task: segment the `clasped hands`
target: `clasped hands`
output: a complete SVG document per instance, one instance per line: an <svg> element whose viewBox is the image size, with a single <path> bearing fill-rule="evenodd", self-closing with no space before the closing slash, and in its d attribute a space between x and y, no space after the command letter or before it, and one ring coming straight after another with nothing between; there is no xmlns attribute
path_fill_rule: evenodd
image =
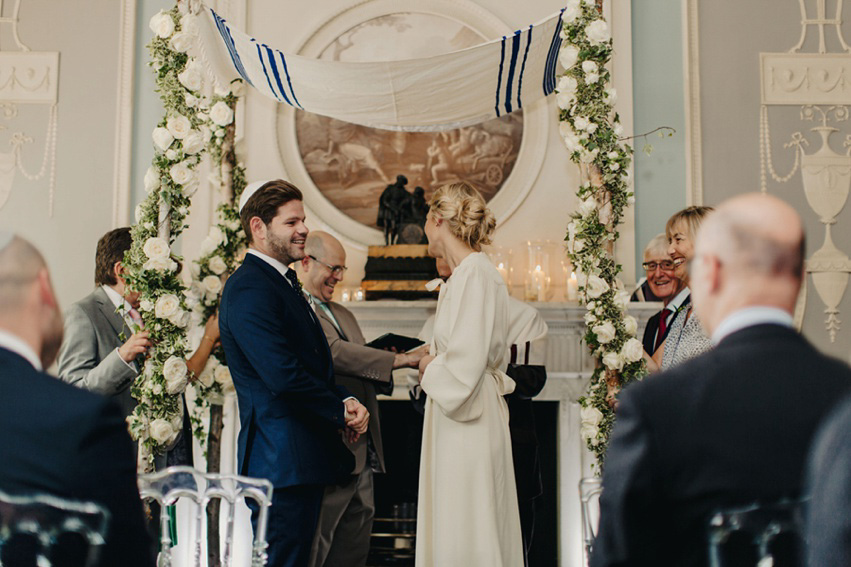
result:
<svg viewBox="0 0 851 567"><path fill-rule="evenodd" d="M345 422L346 426L345 433L346 437L350 443L356 442L362 434L366 432L368 428L369 418L370 417L366 407L354 398L349 398L343 402L346 410Z"/></svg>

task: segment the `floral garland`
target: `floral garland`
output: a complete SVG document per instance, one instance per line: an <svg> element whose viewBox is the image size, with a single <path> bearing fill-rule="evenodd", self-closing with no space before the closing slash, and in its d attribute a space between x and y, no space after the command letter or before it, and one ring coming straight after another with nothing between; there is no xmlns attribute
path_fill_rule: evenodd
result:
<svg viewBox="0 0 851 567"><path fill-rule="evenodd" d="M198 187L197 165L213 133L206 124L207 117L201 110L204 106L201 66L186 52L197 40L197 24L183 2L168 11L161 11L150 20L150 28L155 34L149 45L151 65L157 72L156 83L166 114L152 134L156 154L143 180L148 197L136 207L136 223L131 229L133 244L125 256L126 277L129 287L140 293L140 313L153 345L149 350L142 373L132 386L131 394L139 403L127 420L131 435L139 441L140 461L152 469L155 455L164 453L175 441L181 430L183 415L182 394L188 382L186 329L190 322L190 312L184 300L185 287L178 274L178 262L183 260L172 253L171 246L184 229L191 196Z"/></svg>
<svg viewBox="0 0 851 567"><path fill-rule="evenodd" d="M585 321L587 329L584 339L598 363L590 381L588 393L580 399L582 423L580 433L597 459L596 473L601 472L609 437L614 421L614 398L622 386L646 375L642 343L636 338L637 320L625 313L630 296L618 278L621 268L613 259L613 249L624 210L633 202L633 193L629 190L629 168L633 149L620 139L623 132L618 116L613 109L617 96L615 89L608 87L610 74L606 66L612 55L612 39L607 24L593 0L569 0L563 15L562 47L558 58L565 71L557 85L557 103L559 107L560 131L572 161L578 164L585 180L578 189L579 207L571 216L566 237L568 256L577 273L580 299L586 303Z"/></svg>
<svg viewBox="0 0 851 567"><path fill-rule="evenodd" d="M209 148L212 163L218 164L214 174L225 198L217 209L217 223L212 226L201 246L200 257L194 261L192 268L193 280L187 292L187 304L192 308L194 324L203 326L208 318L218 311L224 279L239 266L247 249L246 236L241 225L237 204L246 184L245 167L237 162L234 149L234 109L245 87L240 79L230 85L230 90L216 93L212 99L213 105L210 112L210 124L213 134ZM212 353L194 385L196 391L195 406L191 415L193 434L206 449L207 432L203 417L212 404L222 404L224 394L234 393L234 386L226 362L223 349L219 346Z"/></svg>

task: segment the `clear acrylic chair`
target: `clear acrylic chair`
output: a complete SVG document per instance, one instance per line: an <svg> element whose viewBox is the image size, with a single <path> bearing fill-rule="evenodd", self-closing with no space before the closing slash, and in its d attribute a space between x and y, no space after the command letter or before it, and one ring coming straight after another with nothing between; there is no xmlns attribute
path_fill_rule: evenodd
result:
<svg viewBox="0 0 851 567"><path fill-rule="evenodd" d="M596 536L597 527L597 523L599 519L599 510L598 503L599 497L602 491L601 479L597 477L584 478L580 481L579 487L582 517L582 528L586 562L590 560L594 540Z"/></svg>
<svg viewBox="0 0 851 567"><path fill-rule="evenodd" d="M175 466L156 473L139 475L138 482L141 498L154 500L159 504L161 533L160 552L157 563L159 567L167 567L171 565L173 542L170 536L168 506L175 505L179 499L185 498L191 501L194 513L191 529L194 567L201 567L203 543L206 539L203 529L207 506L210 501L219 499L227 503L225 510L224 545L221 554L221 566L228 567L232 565L233 557L234 523L236 504L244 499L253 499L259 506L259 516L252 546L250 566L263 567L267 560L266 528L269 508L271 504L273 485L267 480L230 474L204 473L188 466ZM240 566L245 565L245 561L238 560L236 564Z"/></svg>
<svg viewBox="0 0 851 567"><path fill-rule="evenodd" d="M68 500L50 495L42 494L15 496L0 492L0 567L31 566L89 567L96 564L101 548L104 544L109 520L109 512L98 504Z"/></svg>

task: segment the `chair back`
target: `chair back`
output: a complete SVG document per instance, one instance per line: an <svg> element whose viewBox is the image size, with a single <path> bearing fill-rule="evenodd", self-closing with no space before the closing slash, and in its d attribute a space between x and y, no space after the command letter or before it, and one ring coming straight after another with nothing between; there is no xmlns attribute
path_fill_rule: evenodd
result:
<svg viewBox="0 0 851 567"><path fill-rule="evenodd" d="M784 500L775 503L759 504L719 511L712 516L709 523L709 558L711 567L797 567L802 565L801 556L803 549L803 502L798 500Z"/></svg>
<svg viewBox="0 0 851 567"><path fill-rule="evenodd" d="M267 551L266 533L268 513L272 498L273 486L268 480L251 478L232 474L204 473L188 466L175 466L156 473L139 475L138 480L140 494L143 499L152 499L159 504L161 535L158 567L167 567L171 565L173 543L169 527L170 521L167 507L175 505L182 498L190 500L194 512L191 529L191 543L193 550L193 566L202 566L202 542L208 540L202 531L208 503L214 500L223 501L225 527L224 542L220 557L220 564L225 567L231 566L233 559L234 521L236 504L247 499L255 500L259 507L259 514L251 551L251 567L263 567L267 561ZM245 561L237 561L237 565L245 565Z"/></svg>
<svg viewBox="0 0 851 567"><path fill-rule="evenodd" d="M42 567L46 566L61 567L91 567L97 563L101 547L104 546L110 512L98 504L68 500L56 496L41 494L18 496L9 495L0 491L0 567Z"/></svg>
<svg viewBox="0 0 851 567"><path fill-rule="evenodd" d="M598 477L582 478L579 485L582 519L582 530L586 561L590 560L594 540L596 535L599 519L599 497L602 491L601 479Z"/></svg>

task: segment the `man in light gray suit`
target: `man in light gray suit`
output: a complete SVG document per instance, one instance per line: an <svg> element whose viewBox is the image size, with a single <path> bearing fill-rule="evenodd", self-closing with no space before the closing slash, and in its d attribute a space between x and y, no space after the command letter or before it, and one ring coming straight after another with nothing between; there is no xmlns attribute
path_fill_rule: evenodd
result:
<svg viewBox="0 0 851 567"><path fill-rule="evenodd" d="M120 406L125 415L130 415L137 402L131 397L130 388L141 367L142 358L150 344L147 331L141 330L141 318L136 310L139 306L138 293L129 290L123 277L124 268L122 264L125 251L131 247L132 241L129 228L125 227L110 231L99 240L96 253L95 283L97 287L92 293L69 308L65 316L64 340L58 357L58 373L63 381L113 398Z"/></svg>
<svg viewBox="0 0 851 567"><path fill-rule="evenodd" d="M332 356L336 384L343 386L366 407L371 417L368 433L346 444L355 456L355 466L349 480L345 484L327 486L324 495L310 561L312 567L361 567L366 564L374 515L373 472L385 472L377 393L392 393L392 370L401 367L416 368L424 350L410 353L395 353L364 346L365 341L359 325L351 312L340 304L330 301L336 284L344 278L346 252L337 239L325 232L310 231L305 244L305 256L301 262L304 289L316 313L328 341Z"/></svg>

